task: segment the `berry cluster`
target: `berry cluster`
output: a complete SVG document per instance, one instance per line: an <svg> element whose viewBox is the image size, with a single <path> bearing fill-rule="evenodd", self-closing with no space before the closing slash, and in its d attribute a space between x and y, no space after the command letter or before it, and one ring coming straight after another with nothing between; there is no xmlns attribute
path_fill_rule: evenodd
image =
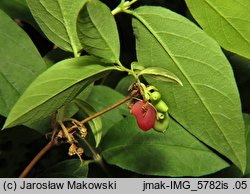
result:
<svg viewBox="0 0 250 194"><path fill-rule="evenodd" d="M137 121L138 126L144 131L147 131L153 128L155 130L159 132L163 132L168 128L169 124L168 106L166 104L162 99L159 91L156 87L152 86L147 86L147 88L144 84L140 83L140 89L142 96L143 99L137 99L137 100L134 104L130 112L134 115Z"/></svg>

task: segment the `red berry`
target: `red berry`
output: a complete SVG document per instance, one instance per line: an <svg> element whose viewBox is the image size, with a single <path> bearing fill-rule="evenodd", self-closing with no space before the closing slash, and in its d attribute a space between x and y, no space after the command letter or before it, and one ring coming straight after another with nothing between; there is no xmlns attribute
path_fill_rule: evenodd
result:
<svg viewBox="0 0 250 194"><path fill-rule="evenodd" d="M139 101L137 101L132 108L130 112L136 117L137 123L140 128L145 131L149 130L149 129L153 128L156 118L156 112L153 106L147 102Z"/></svg>

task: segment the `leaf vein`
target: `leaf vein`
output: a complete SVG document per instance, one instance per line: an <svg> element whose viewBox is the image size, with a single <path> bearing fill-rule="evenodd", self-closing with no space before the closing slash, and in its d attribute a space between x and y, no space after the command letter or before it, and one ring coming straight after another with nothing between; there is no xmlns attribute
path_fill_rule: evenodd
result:
<svg viewBox="0 0 250 194"><path fill-rule="evenodd" d="M237 29L231 22L227 20L225 16L217 9L216 9L214 5L210 4L212 3L207 1L207 0L204 2L206 2L209 7L210 7L219 15L224 19L224 22L225 20L227 24L228 23L236 33L240 35L241 38L249 44L250 44L250 41L239 31Z"/></svg>
<svg viewBox="0 0 250 194"><path fill-rule="evenodd" d="M143 17L141 17L141 15L136 13L136 12L131 13L143 24L146 28L155 38L158 42L161 47L165 50L167 54L170 58L177 66L185 78L190 84L195 93L198 97L198 98L204 106L209 115L220 130L223 135L224 133L217 120L211 114L211 112L207 105L204 101L202 101L200 93L199 93L194 85L193 85L191 80L186 75L186 73L179 63L179 62L174 56L168 47L158 35L151 27L148 23L149 22L145 21ZM224 135L223 138L225 139L237 160L241 163L238 155L235 151L230 142L232 142L227 138L228 137ZM213 138L212 136L209 137L212 137L213 141L216 143Z"/></svg>

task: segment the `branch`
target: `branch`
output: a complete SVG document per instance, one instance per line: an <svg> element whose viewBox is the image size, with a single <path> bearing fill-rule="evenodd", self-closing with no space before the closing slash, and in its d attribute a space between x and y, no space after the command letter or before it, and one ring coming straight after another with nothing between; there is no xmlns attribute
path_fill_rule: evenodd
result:
<svg viewBox="0 0 250 194"><path fill-rule="evenodd" d="M135 90L131 92L131 94L117 103L99 112L98 112L95 114L85 119L80 122L82 124L84 124L93 119L113 109L119 106L129 100L138 93L138 90Z"/></svg>
<svg viewBox="0 0 250 194"><path fill-rule="evenodd" d="M23 178L27 177L27 176L32 169L35 165L41 158L44 154L48 152L50 149L56 145L54 140L52 140L37 154L29 164L24 170L19 177L19 178Z"/></svg>
<svg viewBox="0 0 250 194"><path fill-rule="evenodd" d="M56 131L58 131L58 127L56 123L54 122L52 122L53 133L52 140L39 152L29 164L24 170L19 177L19 178L23 178L27 177L27 176L32 169L45 153L46 153L52 148L56 145L57 145L56 138L54 138ZM138 90L134 90L130 93L131 94L117 103L89 117L85 119L80 122L82 125L95 118L115 108L129 100L133 97L138 94ZM93 153L94 159L98 159L98 155L96 154L94 154L93 150L91 150ZM70 133L72 129L70 130L66 132L69 133ZM89 147L88 144L87 146ZM52 120L54 120L53 118Z"/></svg>

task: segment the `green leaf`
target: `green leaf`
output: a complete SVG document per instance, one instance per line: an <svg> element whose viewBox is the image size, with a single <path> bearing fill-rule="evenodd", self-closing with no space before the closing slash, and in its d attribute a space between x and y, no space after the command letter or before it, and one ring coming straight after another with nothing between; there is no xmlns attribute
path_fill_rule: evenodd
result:
<svg viewBox="0 0 250 194"><path fill-rule="evenodd" d="M52 0L54 1L48 0L27 0L28 5L34 17L42 30L49 39L59 47L64 50L74 52L76 55L82 48L78 38L76 28L77 16L79 12L82 7L86 2L86 0Z"/></svg>
<svg viewBox="0 0 250 194"><path fill-rule="evenodd" d="M242 173L239 169L239 168L234 165L232 165L215 173L209 175L204 178L242 178L243 174Z"/></svg>
<svg viewBox="0 0 250 194"><path fill-rule="evenodd" d="M181 81L176 75L169 71L163 68L159 67L149 67L144 69L137 75L139 76L143 75L143 76L152 78L156 80L167 82L175 82L183 86L182 82Z"/></svg>
<svg viewBox="0 0 250 194"><path fill-rule="evenodd" d="M105 109L113 105L118 102L124 98L125 97L118 92L106 86L94 86L91 93L88 98L87 102L94 107L96 111L100 111ZM123 119L123 115L127 114L130 112L124 103L116 108L102 115L101 115L103 127L102 131L104 135L107 131L109 129L116 123Z"/></svg>
<svg viewBox="0 0 250 194"><path fill-rule="evenodd" d="M1 0L0 3L0 9L1 9L11 17L17 19L19 19L28 23L32 25L38 30L40 31L40 29L38 26L31 13L26 2L26 0Z"/></svg>
<svg viewBox="0 0 250 194"><path fill-rule="evenodd" d="M246 135L247 151L247 165L245 173L246 175L249 174L248 177L250 177L250 116L249 114L245 114L243 115L244 117L246 131Z"/></svg>
<svg viewBox="0 0 250 194"><path fill-rule="evenodd" d="M234 52L245 57L250 58L250 13L250 0L229 0L225 1L207 0L186 0L187 5L193 16L205 31L210 35L217 40L220 45L227 50Z"/></svg>
<svg viewBox="0 0 250 194"><path fill-rule="evenodd" d="M246 139L247 139L250 132L250 115L248 114L243 113L243 116L245 124L245 131Z"/></svg>
<svg viewBox="0 0 250 194"><path fill-rule="evenodd" d="M56 63L68 58L72 58L73 57L72 53L68 52L66 52L58 48L56 49L54 49L47 53L43 58L48 67L50 67ZM78 98L82 100L88 99L87 98L91 92L93 85L94 84L91 84L85 88L77 97Z"/></svg>
<svg viewBox="0 0 250 194"><path fill-rule="evenodd" d="M111 63L116 63L119 61L120 49L119 37L117 28L116 23L113 17L109 8L104 4L98 0L90 0L86 5L80 12L78 18L77 27L79 38L85 50L89 53L98 57L100 57Z"/></svg>
<svg viewBox="0 0 250 194"><path fill-rule="evenodd" d="M228 166L228 164L198 140L190 134L183 128L171 119L168 131L164 133L158 133L153 130L145 132L138 128L137 124L134 117L130 116L113 126L104 137L100 146L102 150L102 154L104 158L108 163L116 165L122 168L142 174L150 175L169 176L199 176L212 173Z"/></svg>
<svg viewBox="0 0 250 194"><path fill-rule="evenodd" d="M49 67L50 67L56 63L60 61L68 58L72 58L73 57L72 53L68 52L65 51L58 48L54 49L53 49L46 54L43 58L48 68Z"/></svg>
<svg viewBox="0 0 250 194"><path fill-rule="evenodd" d="M137 62L135 61L131 63L131 69L134 71L140 71L144 69L145 69L145 67Z"/></svg>
<svg viewBox="0 0 250 194"><path fill-rule="evenodd" d="M32 129L36 129L35 130L40 132L40 133L44 134L48 132L51 132L51 123L52 115L50 114L45 116L47 117L45 118L44 119L35 121L35 122L31 119L29 122L25 123L25 126L27 126ZM77 113L79 109L78 108L73 102L71 102L63 106L65 107L64 113L64 117L66 118L70 118Z"/></svg>
<svg viewBox="0 0 250 194"><path fill-rule="evenodd" d="M131 85L131 84L135 82L135 78L133 76L129 75L125 77L120 80L115 88L115 90L121 93L122 94L127 96L129 94L129 90L128 90Z"/></svg>
<svg viewBox="0 0 250 194"><path fill-rule="evenodd" d="M43 172L41 177L43 177L50 178L48 177L55 178L86 178L88 173L88 163L89 165L90 161L84 161L81 163L82 162L78 159L69 159L64 161L63 161L49 168L44 172Z"/></svg>
<svg viewBox="0 0 250 194"><path fill-rule="evenodd" d="M10 18L6 14L0 10L0 49L0 59L1 57L0 66L0 115L7 116L9 112L19 97L24 91L31 82L42 72L46 70L46 66L40 55L37 50L33 43L26 33Z"/></svg>
<svg viewBox="0 0 250 194"><path fill-rule="evenodd" d="M36 78L24 93L17 102L11 111L4 126L6 128L12 127L12 126L34 122L41 120L45 118L50 115L62 106L68 103L73 99L87 86L92 82L102 77L109 71L114 69L114 67L108 66L103 66L100 61L93 57L87 56L78 58L68 59L60 62L56 64Z"/></svg>
<svg viewBox="0 0 250 194"><path fill-rule="evenodd" d="M79 109L75 104L74 102L71 102L65 106L64 113L64 118L70 118L76 114L79 110Z"/></svg>
<svg viewBox="0 0 250 194"><path fill-rule="evenodd" d="M88 123L91 129L95 139L96 143L96 146L97 148L101 140L102 136L102 121L100 116L89 121ZM79 108L82 114L86 117L88 117L94 115L96 112L96 110L88 103L82 100L78 99L77 99L73 101L75 102L75 103Z"/></svg>
<svg viewBox="0 0 250 194"><path fill-rule="evenodd" d="M195 25L185 18L169 10L159 7L145 6L135 10L133 22L134 31L136 38L137 52L137 56L139 63L146 67L150 67L155 66L165 68L174 73L183 82L183 87L149 79L150 84L156 86L161 92L163 99L168 105L171 116L186 129L202 141L230 159L243 172L246 165L246 153L244 127L239 96L231 67L227 60L221 51L218 44Z"/></svg>
<svg viewBox="0 0 250 194"><path fill-rule="evenodd" d="M92 83L86 87L80 94L78 94L77 98L82 100L86 100L90 94L94 85L94 83Z"/></svg>

